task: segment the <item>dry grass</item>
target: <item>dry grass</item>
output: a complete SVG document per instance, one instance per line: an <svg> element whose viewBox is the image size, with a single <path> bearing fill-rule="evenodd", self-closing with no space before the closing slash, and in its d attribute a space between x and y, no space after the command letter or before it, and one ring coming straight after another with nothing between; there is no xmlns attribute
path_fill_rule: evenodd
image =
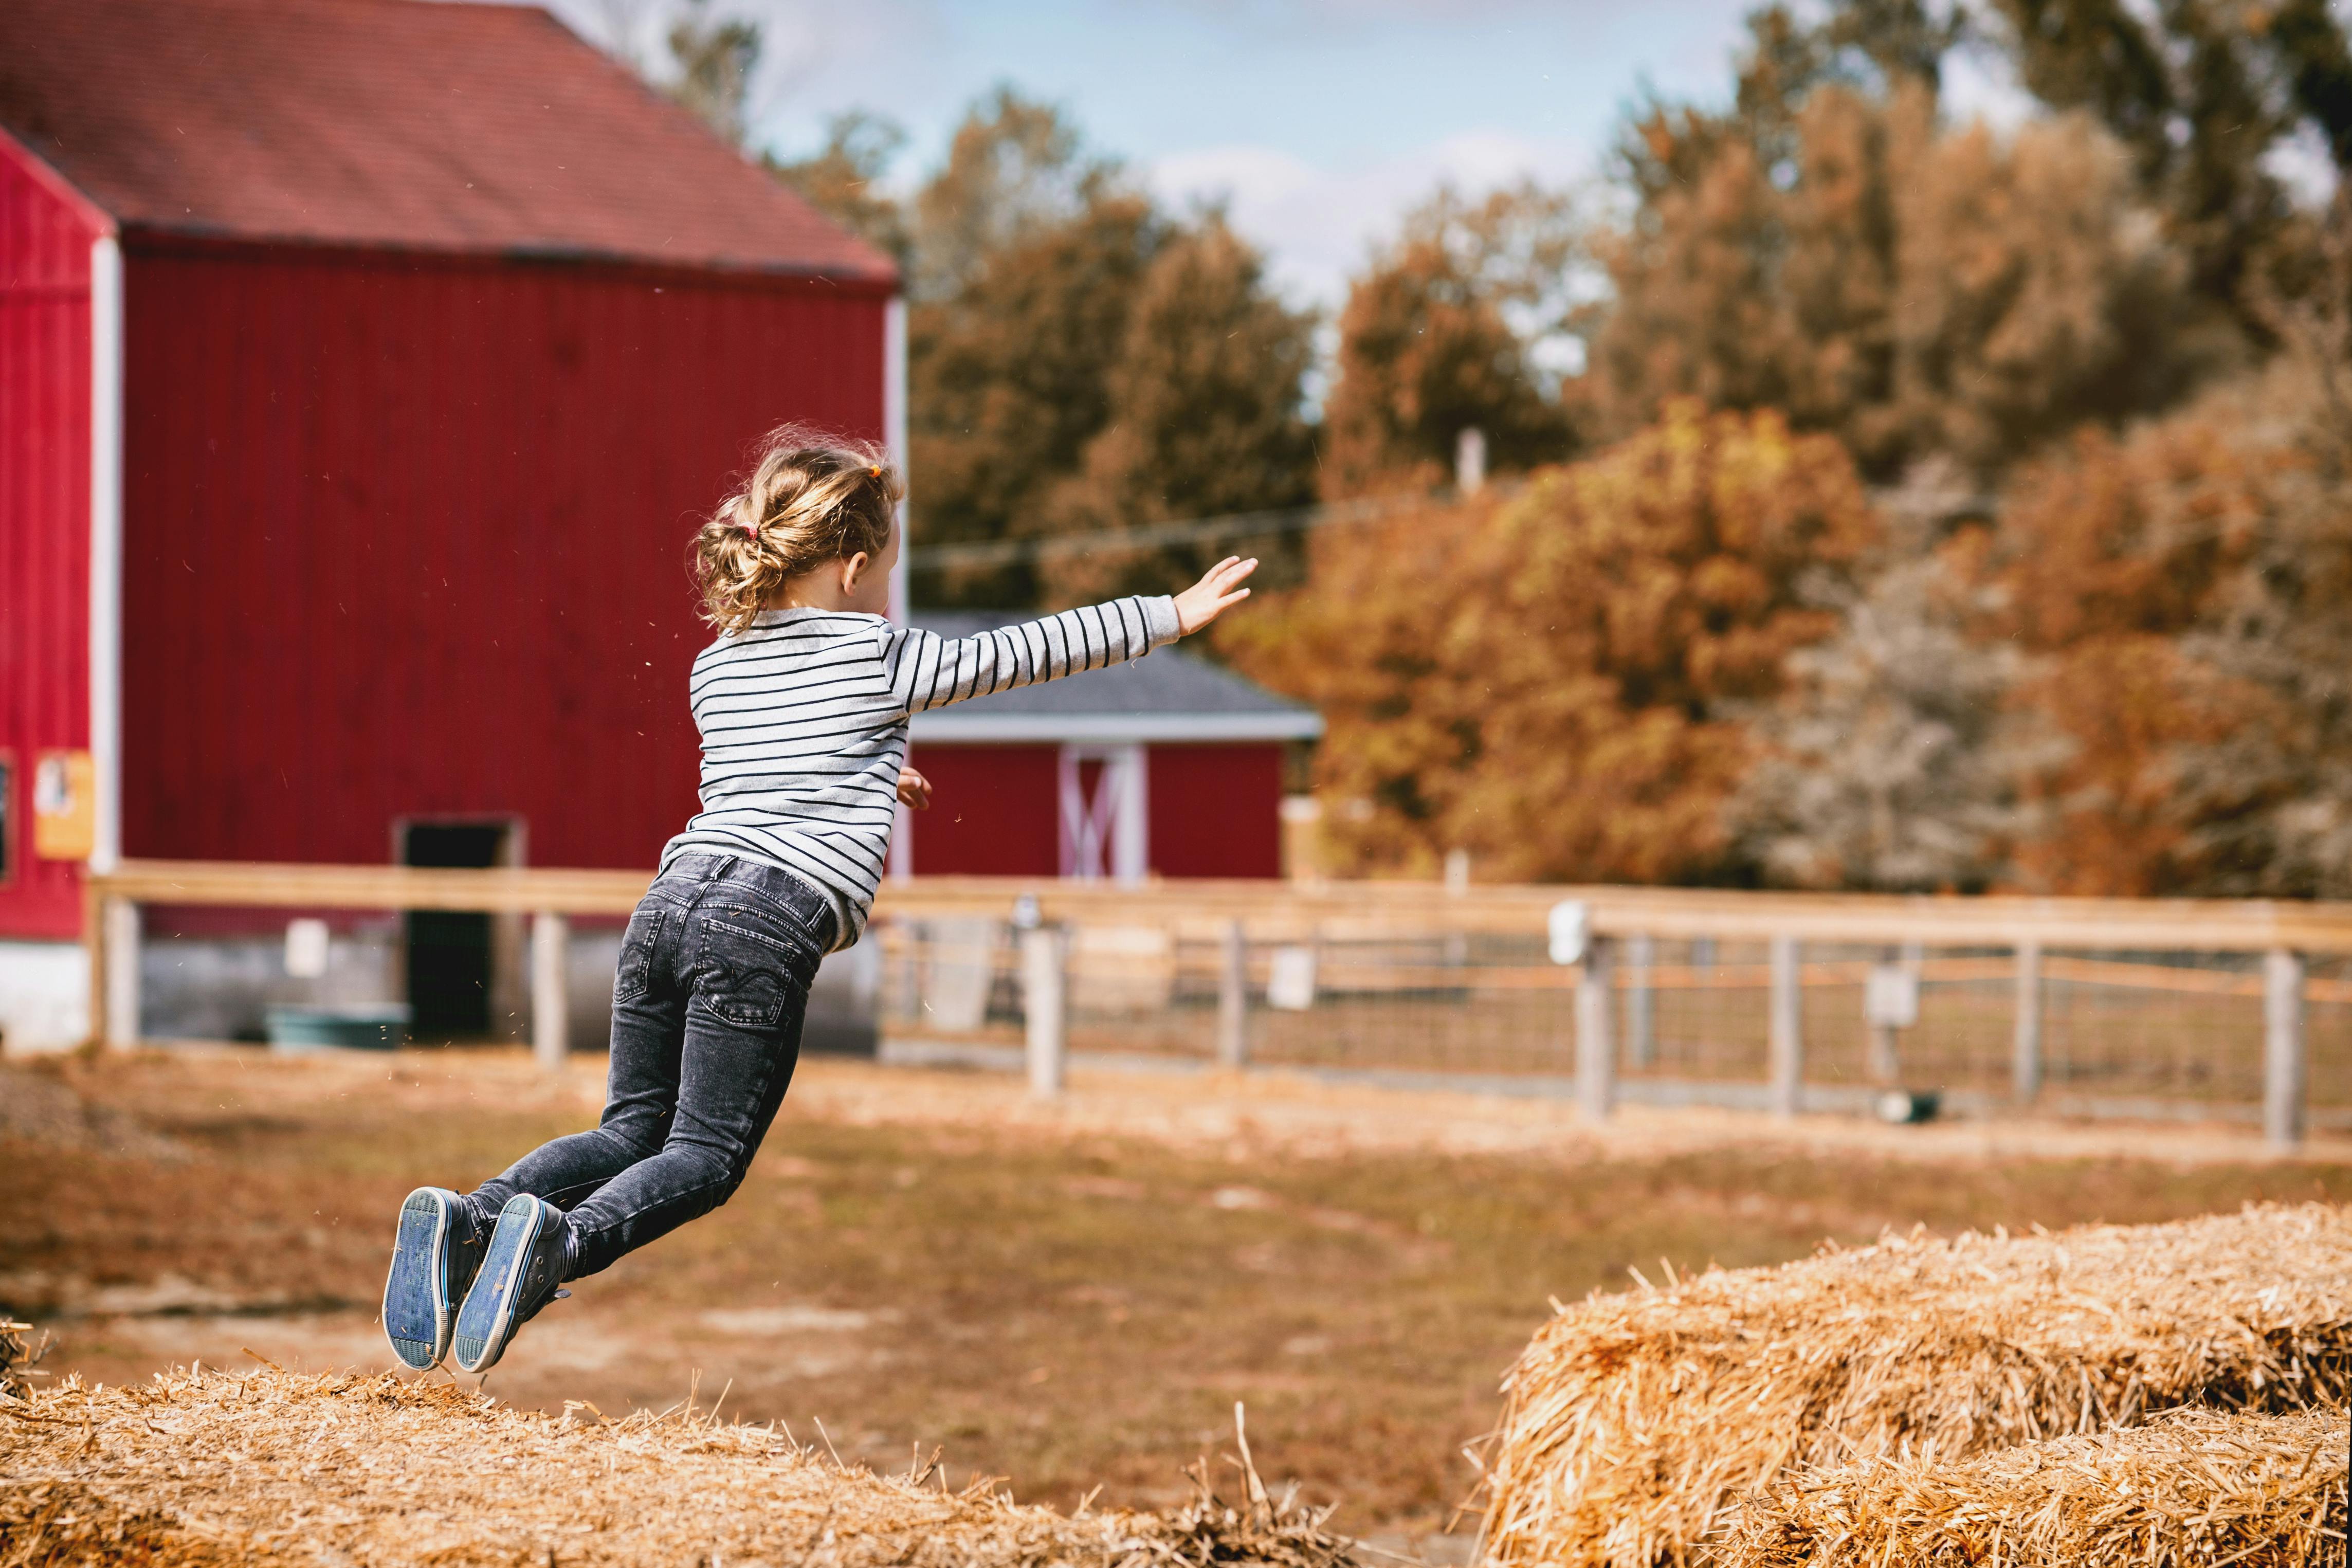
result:
<svg viewBox="0 0 2352 1568"><path fill-rule="evenodd" d="M176 1369L144 1386L90 1388L75 1382L22 1401L0 1399L0 1561L19 1568L105 1560L183 1568L229 1563L319 1562L458 1565L668 1563L956 1565L1086 1563L1090 1568L1200 1568L1225 1564L1324 1568L1346 1561L1345 1542L1321 1529L1322 1515L1268 1500L1243 1446L1236 1502L1215 1497L1204 1461L1193 1501L1168 1513L1059 1511L1015 1503L985 1479L952 1492L927 1464L889 1479L848 1465L778 1430L719 1422L688 1409L610 1420L577 1403L558 1416L518 1410L448 1383L383 1374L303 1376L270 1368L247 1374Z"/></svg>
<svg viewBox="0 0 2352 1568"><path fill-rule="evenodd" d="M1823 1236L1861 1246L1885 1231L2168 1220L2263 1199L2352 1201L2342 1144L2282 1162L2235 1132L1976 1124L1905 1129L1812 1118L1786 1130L1750 1115L1643 1112L1591 1136L1559 1106L1307 1085L1276 1075L1222 1080L1081 1078L1061 1105L1030 1102L1017 1079L807 1062L750 1179L730 1205L584 1282L522 1334L488 1384L504 1403L555 1413L583 1398L614 1415L676 1404L698 1372L731 1415L826 1432L845 1458L887 1472L940 1444L951 1487L976 1472L1013 1477L1024 1500L1167 1510L1189 1495L1181 1466L1226 1437L1240 1398L1264 1472L1344 1507L1332 1524L1402 1550L1466 1550L1469 1533L1432 1539L1475 1479L1460 1450L1496 1425L1496 1378L1561 1299L1622 1286L1628 1264L1765 1266L1807 1257ZM418 1182L473 1184L545 1137L593 1122L601 1062L551 1079L518 1051L416 1051L322 1058L177 1049L60 1064L46 1077L175 1142L187 1157L164 1164L92 1147L0 1141L0 1314L35 1321L58 1342L27 1381L140 1384L168 1364L247 1365L247 1345L290 1370L375 1372L392 1364L375 1314L392 1215Z"/></svg>
<svg viewBox="0 0 2352 1568"><path fill-rule="evenodd" d="M1916 1451L1962 1460L2018 1443L2131 1426L2173 1405L2284 1412L2343 1401L2352 1367L2352 1214L2326 1205L2250 1206L2239 1214L2141 1227L2098 1226L2020 1237L1968 1234L1948 1241L1903 1237L1767 1270L1717 1271L1559 1310L1505 1378L1506 1415L1487 1451L1486 1546L1490 1563L1644 1564L1679 1560L1719 1529L1741 1502L1788 1471Z"/></svg>
<svg viewBox="0 0 2352 1568"><path fill-rule="evenodd" d="M2023 1444L1969 1460L1947 1461L1924 1454L1801 1474L1746 1508L1718 1559L1721 1568L1863 1568L1891 1563L1925 1565L2000 1563L2020 1568L2116 1568L2142 1563L2230 1563L2245 1568L2339 1568L2346 1563L2347 1417L2339 1412L2253 1415L2189 1409L2172 1413L2137 1428Z"/></svg>

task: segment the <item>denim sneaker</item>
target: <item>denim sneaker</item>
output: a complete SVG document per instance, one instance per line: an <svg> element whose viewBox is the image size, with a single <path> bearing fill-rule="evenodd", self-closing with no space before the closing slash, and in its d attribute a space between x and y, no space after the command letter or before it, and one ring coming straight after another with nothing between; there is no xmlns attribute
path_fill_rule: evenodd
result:
<svg viewBox="0 0 2352 1568"><path fill-rule="evenodd" d="M383 1301L382 1321L395 1356L409 1368L425 1371L438 1363L448 1350L458 1310L480 1263L485 1238L469 1205L455 1192L430 1186L415 1189L403 1203Z"/></svg>
<svg viewBox="0 0 2352 1568"><path fill-rule="evenodd" d="M518 1194L504 1205L489 1240L482 1266L457 1314L454 1340L457 1365L467 1373L483 1373L495 1364L519 1328L564 1291L557 1289L568 1259L563 1212L530 1194Z"/></svg>

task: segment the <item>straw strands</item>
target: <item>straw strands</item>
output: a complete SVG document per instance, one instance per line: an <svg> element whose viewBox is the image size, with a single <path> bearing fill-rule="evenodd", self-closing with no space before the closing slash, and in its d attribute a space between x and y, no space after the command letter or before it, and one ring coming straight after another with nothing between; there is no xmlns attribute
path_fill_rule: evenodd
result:
<svg viewBox="0 0 2352 1568"><path fill-rule="evenodd" d="M2352 1218L2336 1207L2256 1205L2238 1214L2144 1227L2095 1226L2033 1236L1894 1237L1773 1269L1714 1271L1559 1310L1505 1377L1505 1415L1485 1451L1486 1550L1492 1568L1559 1563L1634 1565L1686 1561L1745 1500L1793 1468L1845 1465L1903 1453L1957 1461L2016 1444L2139 1425L2150 1412L2182 1405L2279 1412L2342 1404L2352 1372Z"/></svg>
<svg viewBox="0 0 2352 1568"><path fill-rule="evenodd" d="M1268 1500L1243 1446L1240 1501L1217 1499L1202 1464L1192 1504L1168 1513L1058 1511L1013 1503L987 1479L950 1492L931 1464L883 1479L764 1428L722 1425L690 1410L609 1420L577 1404L559 1417L516 1410L450 1384L379 1375L306 1376L269 1368L248 1374L176 1369L144 1387L86 1388L76 1380L22 1400L0 1397L0 1562L19 1568L100 1561L187 1568L229 1563L424 1563L441 1568L654 1563L955 1568L1070 1563L1093 1568L1204 1568L1226 1564L1326 1568L1346 1561L1346 1542L1321 1529L1325 1513Z"/></svg>
<svg viewBox="0 0 2352 1568"><path fill-rule="evenodd" d="M2147 1563L2230 1563L2241 1568L2342 1568L2346 1558L2347 1417L2320 1410L2276 1416L2188 1409L2161 1415L2142 1427L2021 1445L1971 1459L1944 1462L1921 1455L1804 1473L1745 1508L1718 1560L1723 1568L1860 1568L1880 1564L2002 1564L2021 1568L2112 1568Z"/></svg>

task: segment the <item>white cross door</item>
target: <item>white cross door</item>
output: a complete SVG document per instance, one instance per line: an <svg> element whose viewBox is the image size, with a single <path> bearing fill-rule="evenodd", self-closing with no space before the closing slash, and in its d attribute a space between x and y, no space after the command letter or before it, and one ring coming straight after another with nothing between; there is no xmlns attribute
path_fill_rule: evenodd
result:
<svg viewBox="0 0 2352 1568"><path fill-rule="evenodd" d="M1058 776L1059 871L1063 877L1084 880L1114 879L1129 884L1145 880L1149 870L1148 800L1145 748L1139 744L1066 745L1060 750Z"/></svg>

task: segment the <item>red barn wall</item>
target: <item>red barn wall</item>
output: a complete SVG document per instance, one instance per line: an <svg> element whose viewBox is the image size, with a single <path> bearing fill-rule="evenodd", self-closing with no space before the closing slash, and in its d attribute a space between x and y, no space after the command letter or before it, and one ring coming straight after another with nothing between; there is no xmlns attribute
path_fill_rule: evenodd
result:
<svg viewBox="0 0 2352 1568"><path fill-rule="evenodd" d="M1051 744L1000 745L930 744L923 746L914 763L934 785L934 805L927 811L911 815L912 868L915 874L1055 876L1059 868L1058 747Z"/></svg>
<svg viewBox="0 0 2352 1568"><path fill-rule="evenodd" d="M1276 878L1281 876L1280 807L1284 755L1279 742L1155 745L1148 748L1150 866L1156 874L1171 878Z"/></svg>
<svg viewBox="0 0 2352 1568"><path fill-rule="evenodd" d="M1054 877L1059 869L1058 746L1050 743L991 745L933 742L921 746L915 763L935 784L934 806L912 818L912 865L915 874ZM1284 754L1279 742L1156 744L1147 747L1150 868L1157 875L1173 878L1277 878L1281 875L1280 810Z"/></svg>
<svg viewBox="0 0 2352 1568"><path fill-rule="evenodd" d="M10 876L0 887L0 937L68 937L79 930L79 878L76 864L35 859L30 822L32 760L40 749L88 746L88 564L91 390L89 257L99 231L36 174L14 144L0 137L0 753L11 763L6 805Z"/></svg>
<svg viewBox="0 0 2352 1568"><path fill-rule="evenodd" d="M708 640L682 562L694 515L713 502L763 429L793 418L877 439L883 435L885 296L870 289L573 265L147 244L126 257L124 854L136 857L383 862L400 816L520 816L530 864L645 868L695 807L697 747L685 689L691 658Z"/></svg>

